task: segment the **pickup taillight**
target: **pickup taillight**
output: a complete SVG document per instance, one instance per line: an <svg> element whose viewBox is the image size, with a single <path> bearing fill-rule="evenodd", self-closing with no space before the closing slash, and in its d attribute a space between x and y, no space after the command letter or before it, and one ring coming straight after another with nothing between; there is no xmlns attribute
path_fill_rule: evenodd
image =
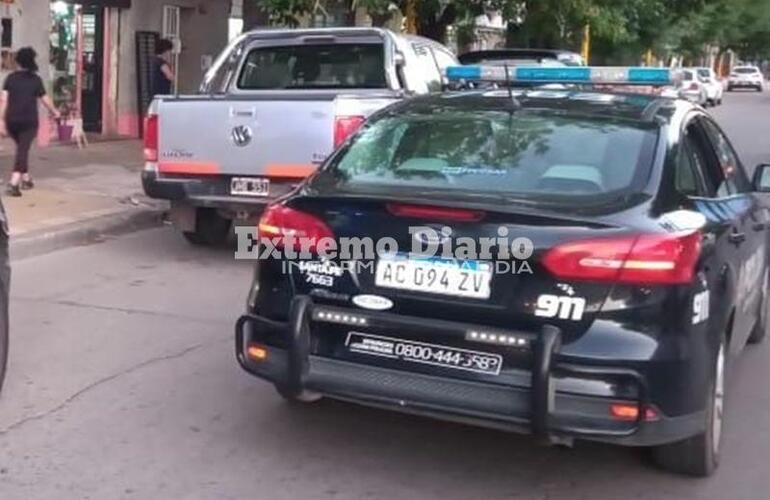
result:
<svg viewBox="0 0 770 500"><path fill-rule="evenodd" d="M342 144L349 136L353 134L362 126L366 119L364 116L338 116L335 118L334 133L334 147L336 148Z"/></svg>
<svg viewBox="0 0 770 500"><path fill-rule="evenodd" d="M159 157L158 151L159 141L159 117L155 114L150 114L145 118L144 125L144 159L148 162L157 162Z"/></svg>

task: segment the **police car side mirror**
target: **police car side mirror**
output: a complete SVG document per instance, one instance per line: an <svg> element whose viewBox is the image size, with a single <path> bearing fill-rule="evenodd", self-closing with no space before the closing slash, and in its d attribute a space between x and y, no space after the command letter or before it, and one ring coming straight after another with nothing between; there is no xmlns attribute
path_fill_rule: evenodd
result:
<svg viewBox="0 0 770 500"><path fill-rule="evenodd" d="M754 190L758 192L765 192L770 193L770 164L759 164L756 168L754 172L753 183Z"/></svg>

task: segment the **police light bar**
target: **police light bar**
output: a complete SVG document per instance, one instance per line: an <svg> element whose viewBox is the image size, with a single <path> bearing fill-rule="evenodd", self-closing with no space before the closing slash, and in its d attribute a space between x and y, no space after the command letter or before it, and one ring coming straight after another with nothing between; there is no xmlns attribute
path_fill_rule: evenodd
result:
<svg viewBox="0 0 770 500"><path fill-rule="evenodd" d="M449 81L478 81L504 83L579 84L606 85L629 85L666 86L676 84L680 73L667 68L633 67L555 67L533 66L516 66L512 67L481 65L468 65L466 66L451 66L447 68L446 75Z"/></svg>

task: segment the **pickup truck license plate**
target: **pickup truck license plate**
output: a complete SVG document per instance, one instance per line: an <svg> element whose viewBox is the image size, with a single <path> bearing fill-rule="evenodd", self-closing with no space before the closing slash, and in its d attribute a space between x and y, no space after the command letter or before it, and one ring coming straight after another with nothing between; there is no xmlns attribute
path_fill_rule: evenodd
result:
<svg viewBox="0 0 770 500"><path fill-rule="evenodd" d="M492 264L474 261L461 261L431 257L423 257L411 258L403 254L382 256L376 265L375 284L380 287L481 299L489 299L491 292Z"/></svg>
<svg viewBox="0 0 770 500"><path fill-rule="evenodd" d="M349 332L346 341L346 346L350 352L388 358L407 362L430 365L491 375L499 375L502 365L502 356L494 354L451 347L356 332Z"/></svg>
<svg viewBox="0 0 770 500"><path fill-rule="evenodd" d="M232 195L259 197L265 197L269 196L270 180L265 178L243 177L232 177L231 182L230 191Z"/></svg>

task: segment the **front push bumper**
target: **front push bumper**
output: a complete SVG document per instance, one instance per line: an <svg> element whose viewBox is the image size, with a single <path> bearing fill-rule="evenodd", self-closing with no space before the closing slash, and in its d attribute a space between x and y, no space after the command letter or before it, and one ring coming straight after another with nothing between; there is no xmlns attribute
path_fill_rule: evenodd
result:
<svg viewBox="0 0 770 500"><path fill-rule="evenodd" d="M551 442L564 442L575 438L632 446L651 446L683 440L704 430L704 411L671 418L662 414L652 405L645 378L634 370L621 367L585 365L560 361L561 333L557 327L547 326L532 336L529 349L532 370L515 377L514 383L491 383L389 368L318 355L313 352L312 327L318 311L356 314L367 318L370 325L425 328L437 321L391 314L317 305L308 296L294 298L288 322L278 322L256 315L245 314L237 321L235 336L236 357L244 370L281 388L285 393L298 395L304 391L316 392L332 398L398 411L533 435ZM630 420L613 418L608 408L616 403L637 407L636 417ZM454 326L460 332L473 325L443 323L440 328L442 335ZM248 346L258 346L265 357L257 361L247 354ZM623 385L627 390L615 394L590 389L598 384L607 392ZM648 409L654 411L654 419L649 416ZM634 400L628 400L628 394L635 394Z"/></svg>

